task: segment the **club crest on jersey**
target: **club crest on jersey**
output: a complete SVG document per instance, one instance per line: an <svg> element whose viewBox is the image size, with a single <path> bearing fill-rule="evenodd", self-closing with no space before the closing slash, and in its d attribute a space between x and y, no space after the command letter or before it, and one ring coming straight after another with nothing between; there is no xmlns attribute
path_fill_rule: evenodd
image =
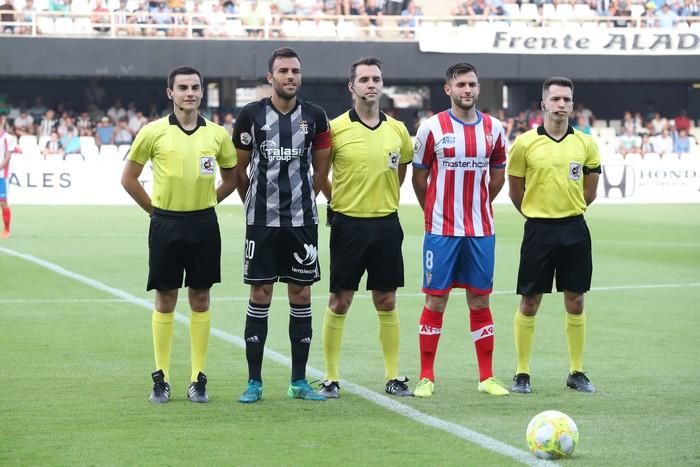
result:
<svg viewBox="0 0 700 467"><path fill-rule="evenodd" d="M581 164L577 162L572 162L570 163L569 172L569 178L574 181L576 181L580 180L582 172L582 164Z"/></svg>
<svg viewBox="0 0 700 467"><path fill-rule="evenodd" d="M439 148L445 149L454 148L456 143L456 139L454 135L455 134L445 134L444 136L437 141L436 147Z"/></svg>
<svg viewBox="0 0 700 467"><path fill-rule="evenodd" d="M493 141L493 135L491 134L486 134L485 136L487 148L487 152L486 150L487 155L490 154L494 146Z"/></svg>
<svg viewBox="0 0 700 467"><path fill-rule="evenodd" d="M432 273L430 272L425 272L426 287L430 285L432 278Z"/></svg>
<svg viewBox="0 0 700 467"><path fill-rule="evenodd" d="M308 134L308 124L306 120L301 120L299 123L299 129L304 135Z"/></svg>
<svg viewBox="0 0 700 467"><path fill-rule="evenodd" d="M215 160L214 156L200 156L200 175L213 175L215 171Z"/></svg>
<svg viewBox="0 0 700 467"><path fill-rule="evenodd" d="M247 145L251 143L252 139L251 135L250 134L246 132L242 132L240 135L240 140L242 144Z"/></svg>
<svg viewBox="0 0 700 467"><path fill-rule="evenodd" d="M393 151L389 153L389 157L388 166L393 169L398 169L400 158L400 157L399 153Z"/></svg>
<svg viewBox="0 0 700 467"><path fill-rule="evenodd" d="M422 147L423 144L421 140L417 137L415 137L414 142L413 148L414 152L419 152Z"/></svg>

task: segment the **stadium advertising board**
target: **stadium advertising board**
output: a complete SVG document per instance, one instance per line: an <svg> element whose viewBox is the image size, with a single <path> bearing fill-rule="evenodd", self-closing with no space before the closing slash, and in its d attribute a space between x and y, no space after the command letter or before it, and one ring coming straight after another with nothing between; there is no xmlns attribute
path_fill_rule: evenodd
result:
<svg viewBox="0 0 700 467"><path fill-rule="evenodd" d="M680 29L638 28L610 28L606 29L592 28L530 28L510 26L471 29L459 28L431 29L419 34L419 45L421 52L456 53L550 54L565 55L573 54L584 55L700 55L700 33Z"/></svg>
<svg viewBox="0 0 700 467"><path fill-rule="evenodd" d="M80 205L106 205L133 204L133 200L124 191L120 183L123 161L106 162L64 161L45 161L38 159L27 160L16 156L12 161L10 169L8 196L11 204ZM604 165L600 178L598 202L625 203L700 203L700 158L688 160L666 161L641 161L633 163L618 162ZM401 190L401 204L417 204L409 175ZM140 179L147 191L151 189L151 171L148 165L144 170ZM495 201L509 204L506 185ZM234 193L223 203L228 204L241 204L239 197ZM318 199L323 202L323 195Z"/></svg>

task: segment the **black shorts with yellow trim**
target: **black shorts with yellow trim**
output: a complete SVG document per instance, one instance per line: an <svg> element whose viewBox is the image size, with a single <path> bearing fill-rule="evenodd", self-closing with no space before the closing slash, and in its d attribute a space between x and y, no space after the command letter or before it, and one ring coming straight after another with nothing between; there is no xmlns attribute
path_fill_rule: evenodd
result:
<svg viewBox="0 0 700 467"><path fill-rule="evenodd" d="M182 288L184 276L184 286L198 289L206 289L221 281L220 265L221 251L221 241L219 225L214 208L185 212L169 211L155 208L151 216L149 232L149 270L147 290L169 290Z"/></svg>
<svg viewBox="0 0 700 467"><path fill-rule="evenodd" d="M358 218L336 213L333 219L330 237L330 291L335 293L341 290L357 290L363 274L367 272L366 290L393 291L404 285L404 266L401 246L404 236L397 213L377 218Z"/></svg>
<svg viewBox="0 0 700 467"><path fill-rule="evenodd" d="M528 296L551 292L554 278L556 281L556 290L583 293L590 289L592 274L592 257L590 232L582 215L558 219L528 219L525 224L520 253L520 262L517 285L517 294Z"/></svg>

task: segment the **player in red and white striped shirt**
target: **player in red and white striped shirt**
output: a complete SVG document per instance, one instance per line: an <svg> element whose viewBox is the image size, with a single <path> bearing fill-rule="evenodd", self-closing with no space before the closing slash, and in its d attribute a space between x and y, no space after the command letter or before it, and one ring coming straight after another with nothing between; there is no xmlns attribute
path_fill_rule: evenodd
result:
<svg viewBox="0 0 700 467"><path fill-rule="evenodd" d="M493 281L495 241L492 202L503 186L506 155L506 140L503 124L498 120L475 109L480 90L476 68L467 63L458 63L449 67L446 73L444 90L451 100L451 108L429 118L419 127L414 146L413 183L418 200L424 212L425 230L423 249L423 290L426 294L426 303L419 322L419 338L421 358L421 373L415 395L421 397L431 396L434 388L434 361L442 326L443 315L451 288L464 288L469 309L471 334L475 345L479 369L478 391L493 395L507 395L508 391L493 378L492 357L494 344L493 323L489 302Z"/></svg>
<svg viewBox="0 0 700 467"><path fill-rule="evenodd" d="M6 238L10 236L10 231L11 211L7 199L7 193L9 182L9 167L11 155L16 149L14 139L10 134L5 131L4 127L0 124L0 210L2 213L3 225L3 229L0 234L0 238Z"/></svg>

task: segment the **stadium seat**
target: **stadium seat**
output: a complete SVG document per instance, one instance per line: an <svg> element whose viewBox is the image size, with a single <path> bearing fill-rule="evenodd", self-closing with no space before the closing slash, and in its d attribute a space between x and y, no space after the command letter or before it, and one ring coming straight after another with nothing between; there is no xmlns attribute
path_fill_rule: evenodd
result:
<svg viewBox="0 0 700 467"><path fill-rule="evenodd" d="M556 9L556 15L561 18L575 18L574 9L572 5L568 3L557 4Z"/></svg>
<svg viewBox="0 0 700 467"><path fill-rule="evenodd" d="M54 22L54 31L56 34L67 35L72 35L74 31L74 24L72 18L62 17L57 17Z"/></svg>
<svg viewBox="0 0 700 467"><path fill-rule="evenodd" d="M674 153L666 153L660 156L660 158L665 162L673 162L678 161L681 156L680 154Z"/></svg>
<svg viewBox="0 0 700 467"><path fill-rule="evenodd" d="M118 155L120 159L121 160L125 160L130 148L130 145L119 145L118 148Z"/></svg>
<svg viewBox="0 0 700 467"><path fill-rule="evenodd" d="M638 153L627 153L624 157L625 162L632 163L638 163L642 162L642 155ZM644 156L646 157L648 154Z"/></svg>
<svg viewBox="0 0 700 467"><path fill-rule="evenodd" d="M100 147L99 151L99 155L101 160L106 162L111 161L116 161L121 160L118 149L116 145L109 144L105 144Z"/></svg>
<svg viewBox="0 0 700 467"><path fill-rule="evenodd" d="M321 20L318 24L318 36L329 37L334 38L336 35L336 27L334 22L330 20Z"/></svg>
<svg viewBox="0 0 700 467"><path fill-rule="evenodd" d="M54 34L54 21L52 18L44 16L38 16L36 20L37 28L44 34Z"/></svg>
<svg viewBox="0 0 700 467"><path fill-rule="evenodd" d="M238 19L227 19L226 24L227 31L229 36L235 37L246 36L247 32L243 26L242 21Z"/></svg>
<svg viewBox="0 0 700 467"><path fill-rule="evenodd" d="M73 0L71 3L71 12L74 14L82 14L89 15L92 9L89 0Z"/></svg>
<svg viewBox="0 0 700 467"><path fill-rule="evenodd" d="M607 120L603 119L596 119L593 124L593 128L606 128L608 127Z"/></svg>
<svg viewBox="0 0 700 467"><path fill-rule="evenodd" d="M281 26L284 37L299 37L299 23L295 20L285 19L287 20L282 21Z"/></svg>
<svg viewBox="0 0 700 467"><path fill-rule="evenodd" d="M37 140L36 136L32 135L24 135L19 137L19 146L22 150L29 149L37 148L38 146Z"/></svg>
<svg viewBox="0 0 700 467"><path fill-rule="evenodd" d="M504 3L503 5L504 11L505 9L506 14L512 18L519 18L520 16L520 6L516 3Z"/></svg>
<svg viewBox="0 0 700 467"><path fill-rule="evenodd" d="M578 3L573 6L573 13L576 18L590 18L596 16L596 12L590 8L589 4L582 4Z"/></svg>
<svg viewBox="0 0 700 467"><path fill-rule="evenodd" d="M616 133L614 129L612 128L608 128L602 127L604 128L598 128L599 137L604 140L611 142L616 142Z"/></svg>
<svg viewBox="0 0 700 467"><path fill-rule="evenodd" d="M529 3L523 3L520 8L520 17L528 19L539 19L539 13L535 4Z"/></svg>
<svg viewBox="0 0 700 467"><path fill-rule="evenodd" d="M41 151L42 150L46 147L47 142L50 140L50 136L40 136L38 140L38 147Z"/></svg>
<svg viewBox="0 0 700 467"><path fill-rule="evenodd" d="M644 4L640 3L629 4L630 16L634 18L641 17L645 10Z"/></svg>
<svg viewBox="0 0 700 467"><path fill-rule="evenodd" d="M650 152L644 154L643 159L646 162L656 162L661 161L661 156L656 153Z"/></svg>
<svg viewBox="0 0 700 467"><path fill-rule="evenodd" d="M622 121L619 119L611 119L609 120L608 121L608 126L613 129L614 129L616 135L621 133Z"/></svg>
<svg viewBox="0 0 700 467"><path fill-rule="evenodd" d="M81 35L90 35L95 32L92 25L90 18L85 17L81 17L74 20L73 28L74 34Z"/></svg>
<svg viewBox="0 0 700 467"><path fill-rule="evenodd" d="M350 21L339 20L337 27L337 31L338 37L342 39L345 38L355 38L358 34L357 27L355 23Z"/></svg>

